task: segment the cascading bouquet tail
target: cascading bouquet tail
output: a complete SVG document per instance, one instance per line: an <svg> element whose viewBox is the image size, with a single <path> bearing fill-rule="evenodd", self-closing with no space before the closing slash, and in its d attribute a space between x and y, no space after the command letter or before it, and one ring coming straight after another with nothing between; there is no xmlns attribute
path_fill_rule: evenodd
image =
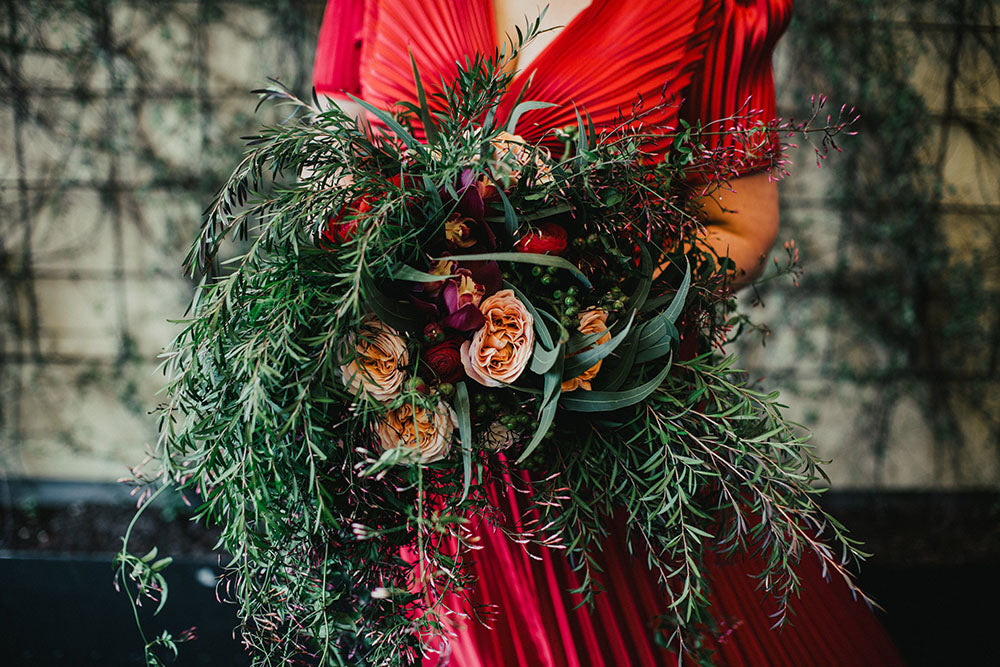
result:
<svg viewBox="0 0 1000 667"><path fill-rule="evenodd" d="M691 172L699 171L698 189L710 190L728 177L719 158L701 141L714 127L662 128L642 122L663 101L638 104L615 127L596 130L583 113L575 126L556 130L562 152L523 142L516 132L545 101L522 101L503 119L496 114L513 51L466 61L452 86L427 100L414 64L418 102L387 111L357 100L371 122L301 102L280 86L259 92L267 100L293 104L296 112L284 125L262 129L210 210L188 262L203 277L182 330L166 355L167 399L161 417L160 484L197 495L199 520L220 527L228 563L224 590L238 605L244 640L259 665L298 660L357 665L409 665L466 610L462 593L476 584L462 561L473 548L467 518L493 520L523 543L559 548L580 572L585 598L595 594L592 560L611 517L622 521L662 583L671 611L665 636L683 651L705 621L709 584L700 566L707 551L761 550L767 558L761 581L785 607L797 584L792 568L804 551L814 551L828 569L850 580L844 565L859 554L841 527L816 505L818 462L796 429L782 418L776 396L751 389L718 350L730 330L729 264L698 241L699 215L690 205ZM531 508L517 530L490 500L512 475L523 481ZM158 573L122 549L122 577L155 587ZM741 144L771 147L772 127L747 128ZM219 266L218 253L227 237L243 243L244 252ZM844 128L824 128L826 139Z"/></svg>

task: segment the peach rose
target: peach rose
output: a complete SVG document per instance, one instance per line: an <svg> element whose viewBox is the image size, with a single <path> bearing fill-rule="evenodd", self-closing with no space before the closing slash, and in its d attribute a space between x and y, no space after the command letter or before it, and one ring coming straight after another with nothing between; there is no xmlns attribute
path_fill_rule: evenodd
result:
<svg viewBox="0 0 1000 667"><path fill-rule="evenodd" d="M388 412L375 428L385 451L400 446L419 451L421 463L429 463L440 460L448 454L454 430L457 425L457 418L452 408L442 401L438 403L434 412L408 402Z"/></svg>
<svg viewBox="0 0 1000 667"><path fill-rule="evenodd" d="M362 331L351 340L349 345L353 346L354 356L340 367L344 383L354 394L358 394L363 390L375 400L384 402L392 399L398 394L406 376L404 368L408 362L408 352L404 341L393 328L380 321L376 317L369 315L362 319Z"/></svg>
<svg viewBox="0 0 1000 667"><path fill-rule="evenodd" d="M482 301L479 307L485 318L485 323L475 334L471 340L462 344L462 362L468 376L486 386L495 387L514 382L527 366L531 356L534 342L533 319L522 302L514 296L513 290L500 291Z"/></svg>
<svg viewBox="0 0 1000 667"><path fill-rule="evenodd" d="M522 168L533 162L537 170L537 181L542 184L552 180L551 170L547 162L536 154L544 148L534 148L526 144L522 137L502 131L490 141L493 152L493 159L504 162L511 166L510 178L515 182L520 178Z"/></svg>
<svg viewBox="0 0 1000 667"><path fill-rule="evenodd" d="M593 334L603 331L607 333L599 338L595 344L602 344L610 340L611 336L606 327L607 312L602 309L596 308L579 313L578 331L584 334ZM598 360L593 366L574 378L562 382L561 386L562 392L569 392L581 388L587 391L591 390L591 381L599 371L603 360Z"/></svg>

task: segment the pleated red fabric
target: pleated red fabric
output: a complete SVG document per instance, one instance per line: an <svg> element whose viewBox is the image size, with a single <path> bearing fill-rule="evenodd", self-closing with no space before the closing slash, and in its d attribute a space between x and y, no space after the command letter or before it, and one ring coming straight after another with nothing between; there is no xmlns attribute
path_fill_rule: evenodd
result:
<svg viewBox="0 0 1000 667"><path fill-rule="evenodd" d="M640 99L655 111L645 122L674 128L680 119L731 129L736 115L743 126L769 122L776 115L771 64L772 49L790 20L792 0L594 0L515 79L499 113L509 109L525 85L524 99L554 102L560 106L526 112L517 129L526 140L560 148L551 130L576 123L574 107L587 110L597 126L609 126ZM605 592L597 597L594 609L578 608L579 598L567 592L581 583L561 555L545 549L526 550L483 521L473 520L483 548L474 554L472 566L479 579L473 602L496 608L489 627L467 622L450 642L450 664L459 667L647 667L678 664L675 657L654 643L652 621L667 604L643 557L631 557L622 532L612 532L600 556ZM457 61L475 53L492 53L498 41L492 0L328 0L315 61L314 82L318 93L336 98L351 93L383 108L416 98L409 55L412 51L429 97L457 73ZM789 627L771 631L770 606L751 575L761 569L753 557L736 560L710 559L706 566L714 581L710 608L720 630L710 641L720 666L899 665L903 661L873 614L840 583L823 581L817 562L805 560L799 570L804 589ZM767 167L741 138L719 133L707 139L711 147L732 149L735 174ZM492 490L508 521L517 522L527 502L507 486ZM429 657L424 665L438 664L438 658Z"/></svg>

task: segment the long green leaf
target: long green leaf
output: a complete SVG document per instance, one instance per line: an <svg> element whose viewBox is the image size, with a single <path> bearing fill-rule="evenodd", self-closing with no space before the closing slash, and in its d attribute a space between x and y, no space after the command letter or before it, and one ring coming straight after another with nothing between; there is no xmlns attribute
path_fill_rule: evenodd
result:
<svg viewBox="0 0 1000 667"><path fill-rule="evenodd" d="M443 280L454 277L454 275L438 275L419 270L405 264L395 266L390 272L393 280L400 280L412 282L434 282Z"/></svg>
<svg viewBox="0 0 1000 667"><path fill-rule="evenodd" d="M616 352L619 353L606 359L601 372L596 379L601 391L616 391L624 384L634 366L636 351L636 341L638 337L639 329L634 327L628 339L623 343Z"/></svg>
<svg viewBox="0 0 1000 667"><path fill-rule="evenodd" d="M544 390L535 431L527 446L515 462L521 464L538 446L544 438L552 424L559 404L561 389L561 379L563 367L563 357L560 356L554 365L545 375L543 381Z"/></svg>
<svg viewBox="0 0 1000 667"><path fill-rule="evenodd" d="M472 432L469 395L465 382L460 382L455 385L455 407L458 420L459 432L462 450L463 466L463 489L460 502L464 502L467 497L471 485L472 459Z"/></svg>
<svg viewBox="0 0 1000 667"><path fill-rule="evenodd" d="M523 113L528 111L553 107L558 105L554 103L535 101L527 101L517 104L512 111L506 127L506 131L511 134L516 134L516 125Z"/></svg>
<svg viewBox="0 0 1000 667"><path fill-rule="evenodd" d="M399 330L412 330L419 329L423 323L423 317L413 311L410 305L390 298L369 281L365 281L364 293L366 297L366 303L380 320Z"/></svg>
<svg viewBox="0 0 1000 667"><path fill-rule="evenodd" d="M543 220L564 213L574 210L572 205L565 204L558 205L539 210L532 213L520 216L522 221L530 221ZM488 222L504 222L503 216L486 216L484 219Z"/></svg>
<svg viewBox="0 0 1000 667"><path fill-rule="evenodd" d="M598 340L606 334L606 330L587 334L582 334L578 333L570 337L566 347L567 355L571 355L576 353L585 348L595 344Z"/></svg>
<svg viewBox="0 0 1000 667"><path fill-rule="evenodd" d="M686 265L685 274L681 284L673 300L670 305L664 313L671 323L675 323L683 308L691 282L691 269L689 261Z"/></svg>
<svg viewBox="0 0 1000 667"><path fill-rule="evenodd" d="M654 342L647 342L645 346L637 345L635 355L633 359L634 363L644 363L663 356L670 352L674 346L674 342L679 340L679 333L674 325L669 322L661 322L656 331L661 337Z"/></svg>
<svg viewBox="0 0 1000 667"><path fill-rule="evenodd" d="M532 315L535 331L538 336L540 341L546 348L551 349L555 346L551 335L542 318L540 313L526 296L516 287L505 280L503 286L507 289L512 290L517 298L523 303L528 311Z"/></svg>
<svg viewBox="0 0 1000 667"><path fill-rule="evenodd" d="M536 341L533 351L530 367L531 371L539 375L543 375L549 371L563 353L562 345L557 346L553 349L548 349L543 346L540 341Z"/></svg>
<svg viewBox="0 0 1000 667"><path fill-rule="evenodd" d="M531 253L507 252L494 252L492 253L480 253L465 255L450 256L446 259L462 261L505 261L525 263L554 267L570 271L576 278L588 288L592 288L592 284L579 268L564 258L554 255ZM447 258L433 258L433 261L439 261Z"/></svg>
<svg viewBox="0 0 1000 667"><path fill-rule="evenodd" d="M612 353L626 338L630 332L635 319L635 311L633 311L623 330L605 343L593 347L566 359L563 377L568 379L578 376Z"/></svg>
<svg viewBox="0 0 1000 667"><path fill-rule="evenodd" d="M671 364L667 363L661 371L652 379L644 384L621 391L579 391L562 395L559 402L561 407L567 410L581 412L604 412L618 409L639 403L655 391L660 385L670 370Z"/></svg>
<svg viewBox="0 0 1000 667"><path fill-rule="evenodd" d="M410 148L418 152L424 158L428 157L424 145L419 142L387 112L379 108L352 95L348 94L348 97L381 120Z"/></svg>
<svg viewBox="0 0 1000 667"><path fill-rule="evenodd" d="M510 237L516 236L518 227L518 222L516 213L504 191L501 185L494 180L494 184L503 204L505 229Z"/></svg>
<svg viewBox="0 0 1000 667"><path fill-rule="evenodd" d="M649 252L645 244L642 244L639 270L641 275L639 283L635 291L629 298L625 305L629 308L633 308L640 311L647 300L652 284L653 263Z"/></svg>
<svg viewBox="0 0 1000 667"><path fill-rule="evenodd" d="M417 92L419 109L419 116L423 125L428 143L435 143L438 135L437 128L431 115L425 93L412 50L409 53L413 71L415 86Z"/></svg>
<svg viewBox="0 0 1000 667"><path fill-rule="evenodd" d="M691 282L691 271L688 263L684 278L669 306L662 312L650 320L642 327L637 345L636 363L652 360L665 354L672 348L672 342L680 338L674 323L682 311Z"/></svg>

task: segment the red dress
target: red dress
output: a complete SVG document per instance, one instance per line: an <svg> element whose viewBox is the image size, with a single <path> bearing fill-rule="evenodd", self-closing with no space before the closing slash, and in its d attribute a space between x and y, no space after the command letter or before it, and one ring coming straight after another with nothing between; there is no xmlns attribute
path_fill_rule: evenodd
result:
<svg viewBox="0 0 1000 667"><path fill-rule="evenodd" d="M547 130L576 123L573 105L587 110L596 124L609 123L638 98L657 101L665 93L678 103L663 106L650 122L673 127L679 118L706 123L737 115L767 122L776 116L770 54L790 18L792 0L593 0L513 82L507 106L533 75L524 99L554 102L560 106L525 113L517 130L529 142L543 138ZM451 664L460 667L613 667L674 665L677 660L654 643L650 620L666 607L657 582L641 560L630 558L621 538L608 540L601 558L606 592L597 596L595 609L576 608L577 600L567 592L579 583L561 555L535 548L533 558L498 532L482 524L476 527L484 548L476 553L474 567L479 579L475 601L499 606L491 630L471 622L451 641ZM456 61L474 52L493 53L497 39L492 0L328 0L316 55L314 81L318 93L336 97L349 92L383 108L401 100L415 101L409 54L412 50L429 94L456 73ZM719 665L897 665L903 662L875 617L840 584L823 581L817 563L807 560L801 565L802 597L794 604L791 625L772 632L769 602L755 588L758 565L750 558L737 561L708 560L707 567L712 576L711 613L718 622L717 635L710 639ZM501 491L498 498L514 521L525 502ZM751 171L764 165L744 162L738 172Z"/></svg>

